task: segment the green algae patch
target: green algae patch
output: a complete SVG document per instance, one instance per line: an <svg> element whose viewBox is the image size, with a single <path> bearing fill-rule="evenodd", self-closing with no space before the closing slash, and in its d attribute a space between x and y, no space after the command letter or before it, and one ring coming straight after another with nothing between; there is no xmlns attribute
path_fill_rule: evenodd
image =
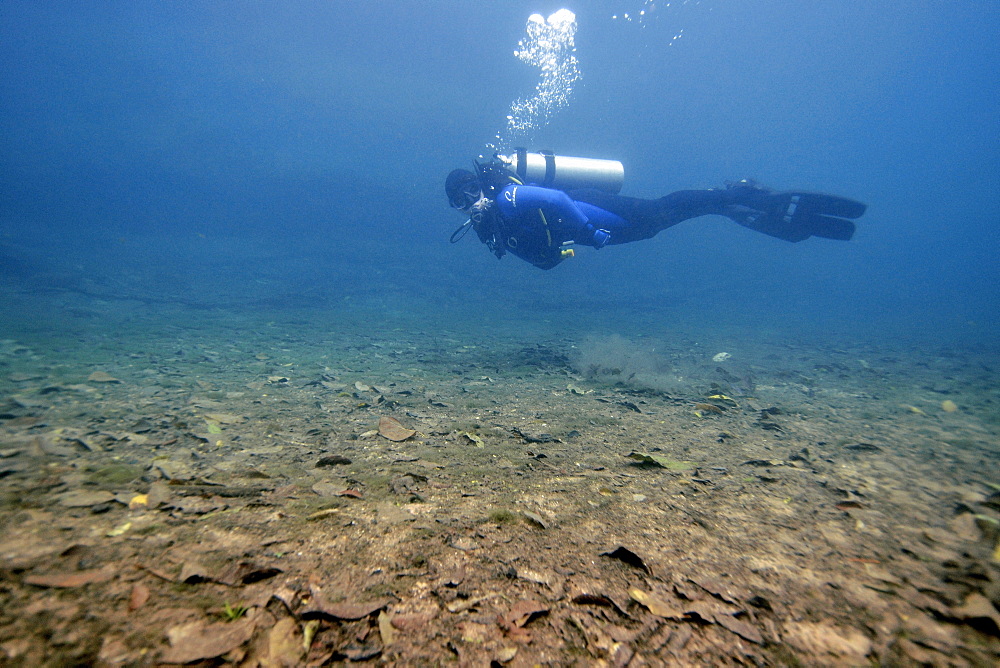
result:
<svg viewBox="0 0 1000 668"><path fill-rule="evenodd" d="M497 524L510 524L516 522L521 518L515 513L506 509L499 509L491 512L489 516L489 520Z"/></svg>
<svg viewBox="0 0 1000 668"><path fill-rule="evenodd" d="M138 467L122 464L115 464L100 468L90 473L88 477L91 482L101 485L118 485L127 483L137 479L142 476L143 470Z"/></svg>

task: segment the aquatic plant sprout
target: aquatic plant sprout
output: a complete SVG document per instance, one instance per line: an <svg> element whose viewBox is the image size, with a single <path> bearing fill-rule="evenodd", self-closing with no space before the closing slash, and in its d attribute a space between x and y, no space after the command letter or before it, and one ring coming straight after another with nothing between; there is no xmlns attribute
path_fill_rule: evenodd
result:
<svg viewBox="0 0 1000 668"><path fill-rule="evenodd" d="M520 40L514 54L519 60L540 69L539 81L535 88L535 94L528 99L519 99L512 103L505 129L497 134L494 142L489 145L490 149L497 152L509 150L515 142L528 138L533 131L549 122L556 112L568 105L574 85L580 78L581 74L575 54L574 38L577 28L575 13L562 8L545 19L537 13L528 18L525 38Z"/></svg>

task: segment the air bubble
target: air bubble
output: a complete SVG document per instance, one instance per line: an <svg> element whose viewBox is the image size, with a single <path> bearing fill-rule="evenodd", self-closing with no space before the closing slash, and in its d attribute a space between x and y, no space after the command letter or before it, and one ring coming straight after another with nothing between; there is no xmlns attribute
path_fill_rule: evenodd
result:
<svg viewBox="0 0 1000 668"><path fill-rule="evenodd" d="M521 61L539 68L540 78L533 96L527 99L519 99L512 103L505 130L497 133L497 142L489 147L502 153L529 136L531 132L548 123L556 112L568 105L574 85L582 76L575 55L574 39L577 28L575 13L563 8L544 20L539 14L530 15L526 25L526 37L520 41L514 54Z"/></svg>

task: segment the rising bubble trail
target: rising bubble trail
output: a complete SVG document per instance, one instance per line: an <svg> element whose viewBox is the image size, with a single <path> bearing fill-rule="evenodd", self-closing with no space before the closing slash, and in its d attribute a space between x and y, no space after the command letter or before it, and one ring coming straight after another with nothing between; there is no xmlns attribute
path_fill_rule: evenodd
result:
<svg viewBox="0 0 1000 668"><path fill-rule="evenodd" d="M580 79L581 75L575 55L574 37L577 29L576 15L567 9L561 9L545 19L539 14L532 14L527 21L525 38L520 41L514 54L519 60L540 69L539 81L536 86L534 95L526 99L519 99L512 103L505 128L497 134L495 140L489 147L492 151L507 151L517 142L529 139L532 132L548 123L557 111L568 105L574 84Z"/></svg>

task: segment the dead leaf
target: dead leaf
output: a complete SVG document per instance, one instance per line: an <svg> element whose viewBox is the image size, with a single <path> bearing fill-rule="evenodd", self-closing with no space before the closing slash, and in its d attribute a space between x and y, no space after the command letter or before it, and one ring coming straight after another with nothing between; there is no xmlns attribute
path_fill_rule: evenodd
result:
<svg viewBox="0 0 1000 668"><path fill-rule="evenodd" d="M262 565L248 561L240 561L228 565L212 579L217 582L230 586L237 586L251 584L274 577L283 571L282 569L272 566Z"/></svg>
<svg viewBox="0 0 1000 668"><path fill-rule="evenodd" d="M91 507L114 500L114 496L111 492L96 490L76 490L60 494L57 498L61 506L72 508L85 507Z"/></svg>
<svg viewBox="0 0 1000 668"><path fill-rule="evenodd" d="M187 497L171 503L173 508L182 513L196 515L204 515L213 512L226 509L229 505L219 497L215 496L210 498Z"/></svg>
<svg viewBox="0 0 1000 668"><path fill-rule="evenodd" d="M460 564L445 575L442 579L443 584L448 587L457 587L466 579L466 571L465 566Z"/></svg>
<svg viewBox="0 0 1000 668"><path fill-rule="evenodd" d="M180 573L177 579L177 582L188 584L194 584L210 580L211 579L206 568L197 562L191 561L186 561L183 565Z"/></svg>
<svg viewBox="0 0 1000 668"><path fill-rule="evenodd" d="M459 622L457 626L462 641L469 644L481 645L488 641L492 635L492 628L482 623L470 621Z"/></svg>
<svg viewBox="0 0 1000 668"><path fill-rule="evenodd" d="M533 512L527 511L523 511L522 515L532 523L538 526L543 529L548 529L549 525L541 516Z"/></svg>
<svg viewBox="0 0 1000 668"><path fill-rule="evenodd" d="M631 617L625 610L623 606L618 603L608 595L597 593L583 591L579 591L573 595L571 599L573 603L580 605L596 605L611 608L615 610L624 617Z"/></svg>
<svg viewBox="0 0 1000 668"><path fill-rule="evenodd" d="M150 566L143 564L141 567L148 572L156 577L169 582L174 582L175 578L167 572L152 566Z"/></svg>
<svg viewBox="0 0 1000 668"><path fill-rule="evenodd" d="M523 627L535 618L545 615L549 612L549 608L543 604L532 600L525 599L516 603L504 617L503 619L507 624L518 627Z"/></svg>
<svg viewBox="0 0 1000 668"><path fill-rule="evenodd" d="M147 504L150 509L154 509L168 502L171 496L171 492L168 485L162 481L157 481L152 483L147 494Z"/></svg>
<svg viewBox="0 0 1000 668"><path fill-rule="evenodd" d="M860 452L872 452L882 450L879 446L873 444L867 443L858 443L854 444L848 445L843 446L847 449Z"/></svg>
<svg viewBox="0 0 1000 668"><path fill-rule="evenodd" d="M379 612L378 621L378 625L383 646L387 647L393 644L395 640L395 631L392 624L392 617L384 610Z"/></svg>
<svg viewBox="0 0 1000 668"><path fill-rule="evenodd" d="M616 559L641 570L650 575L651 575L651 570L639 556L627 548L620 546L613 550L600 553L600 556L605 556Z"/></svg>
<svg viewBox="0 0 1000 668"><path fill-rule="evenodd" d="M496 661L502 664L506 664L514 659L518 651L516 647L506 647L501 649L497 652Z"/></svg>
<svg viewBox="0 0 1000 668"><path fill-rule="evenodd" d="M497 615L497 623L509 639L525 643L531 642L531 634L524 627L533 619L549 614L549 608L536 601L523 600L516 602L506 615Z"/></svg>
<svg viewBox="0 0 1000 668"><path fill-rule="evenodd" d="M135 611L142 607L148 600L150 596L150 592L148 588L141 583L136 583L131 589L128 606L129 611Z"/></svg>
<svg viewBox="0 0 1000 668"><path fill-rule="evenodd" d="M603 665L621 667L628 665L634 654L633 650L621 639L614 637L622 632L615 633L614 626L599 621L591 616L573 612L566 621L576 627L584 637L587 649L593 657L606 657L606 661L592 662L597 665ZM626 631L624 635L630 635Z"/></svg>
<svg viewBox="0 0 1000 668"><path fill-rule="evenodd" d="M311 620L303 624L303 649L308 654L316 634L319 629L321 624L320 620Z"/></svg>
<svg viewBox="0 0 1000 668"><path fill-rule="evenodd" d="M729 588L729 585L721 581L706 577L700 577L696 578L689 578L689 581L695 584L718 599L731 604L736 604L740 597Z"/></svg>
<svg viewBox="0 0 1000 668"><path fill-rule="evenodd" d="M757 644L764 644L764 640L757 628L750 624L727 614L720 613L714 616L716 623L744 639Z"/></svg>
<svg viewBox="0 0 1000 668"><path fill-rule="evenodd" d="M58 573L36 574L25 576L24 583L31 585L49 588L74 588L89 584L109 581L115 577L116 569L109 567L104 567L99 569L93 569L67 573Z"/></svg>
<svg viewBox="0 0 1000 668"><path fill-rule="evenodd" d="M686 620L691 621L699 621L705 623L715 623L718 615L728 614L727 610L720 604L714 601L706 599L685 602L682 607Z"/></svg>
<svg viewBox="0 0 1000 668"><path fill-rule="evenodd" d="M375 644L364 644L360 646L349 646L341 650L345 657L350 661L355 662L368 661L377 657L382 653L382 648Z"/></svg>
<svg viewBox="0 0 1000 668"><path fill-rule="evenodd" d="M387 606L389 602L388 600L383 600L367 603L345 603L327 604L320 608L314 610L322 616L340 620L358 620L363 619ZM307 618L311 611L307 611L303 613L303 618Z"/></svg>
<svg viewBox="0 0 1000 668"><path fill-rule="evenodd" d="M326 480L313 484L311 488L313 492L321 496L335 496L345 489L344 482L337 482Z"/></svg>
<svg viewBox="0 0 1000 668"><path fill-rule="evenodd" d="M837 503L834 507L839 510L845 511L853 509L861 509L865 506L859 502L851 500L848 500Z"/></svg>
<svg viewBox="0 0 1000 668"><path fill-rule="evenodd" d="M219 424L228 425L237 424L243 421L243 417L244 416L226 413L205 413L204 416L206 419Z"/></svg>
<svg viewBox="0 0 1000 668"><path fill-rule="evenodd" d="M302 611L300 615L302 619L328 618L340 620L358 620L363 619L376 612L384 609L391 601L384 599L362 603L327 603L319 587L313 586L310 589L312 604L310 608Z"/></svg>
<svg viewBox="0 0 1000 668"><path fill-rule="evenodd" d="M166 663L186 663L218 657L239 647L250 639L255 629L255 624L249 620L240 620L230 623L221 622L211 623L197 621L173 627L166 632L171 646L161 655L160 660Z"/></svg>
<svg viewBox="0 0 1000 668"><path fill-rule="evenodd" d="M479 549L480 545L470 538L463 536L457 536L450 539L448 543L449 546L456 549L467 552Z"/></svg>
<svg viewBox="0 0 1000 668"><path fill-rule="evenodd" d="M437 609L422 613L400 614L392 616L390 623L396 629L406 632L414 632L419 631L437 616Z"/></svg>
<svg viewBox="0 0 1000 668"><path fill-rule="evenodd" d="M643 591L637 588L630 588L629 593L630 597L645 607L653 614L657 616L678 621L682 621L685 617L684 612L679 609L672 606L660 598L652 594Z"/></svg>
<svg viewBox="0 0 1000 668"><path fill-rule="evenodd" d="M416 434L416 430L410 429L405 427L396 419L388 416L384 416L379 419L378 433L384 437L392 441L399 442L406 440Z"/></svg>
<svg viewBox="0 0 1000 668"><path fill-rule="evenodd" d="M529 569L517 569L517 577L521 579L527 580L532 582L550 587L552 586L553 578L551 575L545 574Z"/></svg>
<svg viewBox="0 0 1000 668"><path fill-rule="evenodd" d="M465 599L457 599L446 605L449 612L458 613L475 608L481 603L500 595L496 593L492 593L487 595Z"/></svg>
<svg viewBox="0 0 1000 668"><path fill-rule="evenodd" d="M953 609L955 617L984 632L996 636L1000 636L1000 615L987 597L977 593L970 593L962 606Z"/></svg>
<svg viewBox="0 0 1000 668"><path fill-rule="evenodd" d="M44 375L37 373L13 373L8 375L8 379L13 382L25 382L31 380L35 380L39 379L44 378Z"/></svg>
<svg viewBox="0 0 1000 668"><path fill-rule="evenodd" d="M301 665L305 651L302 638L298 635L298 623L293 617L287 617L278 621L268 633L267 657L261 657L260 664L263 668L290 668Z"/></svg>
<svg viewBox="0 0 1000 668"><path fill-rule="evenodd" d="M837 626L830 622L785 621L783 625L782 635L785 642L791 647L801 652L817 655L831 655L839 659L839 663L847 665L862 665L867 662L865 658L871 653L872 641L862 632L856 629Z"/></svg>
<svg viewBox="0 0 1000 668"><path fill-rule="evenodd" d="M473 433L469 432L463 432L460 436L466 439L471 443L479 447L485 447L485 443L483 439L479 436Z"/></svg>

